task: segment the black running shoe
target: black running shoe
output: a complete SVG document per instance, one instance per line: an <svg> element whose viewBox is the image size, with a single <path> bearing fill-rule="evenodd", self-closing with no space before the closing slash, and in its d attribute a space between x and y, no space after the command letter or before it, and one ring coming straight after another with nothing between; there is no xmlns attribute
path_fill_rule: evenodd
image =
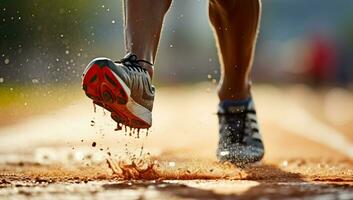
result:
<svg viewBox="0 0 353 200"><path fill-rule="evenodd" d="M219 105L218 109L219 125L219 134L220 132L219 144L217 154L218 159L222 161L228 161L237 165L242 165L259 161L264 157L264 147L259 130L254 104L251 97L247 100L234 101L228 100L222 101Z"/></svg>

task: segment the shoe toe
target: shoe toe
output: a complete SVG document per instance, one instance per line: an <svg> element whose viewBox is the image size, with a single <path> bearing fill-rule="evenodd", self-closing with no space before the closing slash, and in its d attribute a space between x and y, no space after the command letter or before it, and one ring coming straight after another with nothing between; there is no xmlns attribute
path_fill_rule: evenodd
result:
<svg viewBox="0 0 353 200"><path fill-rule="evenodd" d="M219 148L217 152L217 155L220 161L227 161L237 165L241 165L245 164L252 163L259 161L263 158L264 154L264 147L261 141L254 141L251 145L247 144L233 144L232 146L225 148Z"/></svg>

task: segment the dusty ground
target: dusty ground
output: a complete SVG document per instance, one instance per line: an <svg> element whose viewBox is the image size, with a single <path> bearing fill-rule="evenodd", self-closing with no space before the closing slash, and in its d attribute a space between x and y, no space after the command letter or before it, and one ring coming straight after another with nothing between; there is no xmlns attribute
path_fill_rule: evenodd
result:
<svg viewBox="0 0 353 200"><path fill-rule="evenodd" d="M217 137L216 98L213 84L202 84L186 87L162 88L157 93L154 111L154 124L147 137L145 132L140 133L139 139L136 133L129 137L129 130L114 132L115 125L110 119L109 114L98 108L94 114L93 107L88 99L83 98L60 110L44 115L32 117L12 125L0 128L0 199L99 199L103 198L122 199L299 199L353 199L353 94L345 90L337 89L327 89L320 91L315 91L302 86L293 86L280 88L264 85L253 87L266 148L266 155L263 162L242 168L238 168L226 163L217 163L215 156Z"/></svg>

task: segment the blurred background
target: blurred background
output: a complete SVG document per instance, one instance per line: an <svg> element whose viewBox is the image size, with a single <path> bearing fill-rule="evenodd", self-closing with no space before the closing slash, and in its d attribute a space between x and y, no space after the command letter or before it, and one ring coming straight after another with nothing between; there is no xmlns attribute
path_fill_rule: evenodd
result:
<svg viewBox="0 0 353 200"><path fill-rule="evenodd" d="M0 125L10 124L24 117L47 111L65 104L82 95L80 91L81 74L87 63L95 57L103 56L118 60L124 55L122 2L113 0L78 0L74 1L64 0L53 1L41 0L12 1L0 1ZM349 0L332 1L328 0L264 0L263 5L263 14L253 71L254 84L270 84L276 87L297 84L303 84L315 93L324 90L329 104L345 99L342 110L350 110L353 75L353 1ZM219 64L213 35L208 21L206 0L175 0L166 18L157 59L154 81L156 85L165 86L185 84L194 84L200 82L216 82L219 78Z"/></svg>
<svg viewBox="0 0 353 200"><path fill-rule="evenodd" d="M181 174L200 179L212 177L258 180L254 185L247 181L244 186L237 180L233 185L213 183L228 193L228 189L234 188L245 194L260 194L261 190L267 195L299 194L324 193L326 200L338 187L330 184L340 184L344 190L351 191L353 166L353 0L263 0L263 12L252 75L253 79L252 94L255 100L262 135L266 150L263 164L249 170L244 168L245 177L233 168L217 164L215 153L218 141L217 103L216 88L220 73L215 41L208 21L207 0L174 0L165 20L155 70L154 83L157 87L153 115L153 124L148 134L143 130L140 137L135 134L114 130L116 126L109 113L98 107L95 113L90 99L85 96L81 88L81 75L89 61L96 57L103 56L117 61L124 56L122 0L0 0L0 178L1 196L21 195L25 198L32 198L31 194L49 197L43 192L45 187L55 197L61 193L82 195L85 191L96 198L100 194L92 191L90 184L74 189L65 181L93 180L102 181L111 173L106 164L107 157L121 161L123 157L141 158L144 154L156 159L155 165L172 175L168 179L179 179ZM203 187L202 198L212 194L211 198L222 197L208 191L213 187L202 181L197 183ZM159 186L152 182L145 186L152 189L150 194L155 195ZM328 184L329 193L318 189L318 185ZM340 198L351 199L345 193L337 192ZM314 187L306 183L310 180L318 181ZM137 183L135 194L143 194ZM178 190L174 187L167 188L163 186L163 190ZM127 174L138 172L132 167ZM55 188L46 187L54 182ZM107 188L111 194L113 186ZM193 189L190 194L198 191Z"/></svg>

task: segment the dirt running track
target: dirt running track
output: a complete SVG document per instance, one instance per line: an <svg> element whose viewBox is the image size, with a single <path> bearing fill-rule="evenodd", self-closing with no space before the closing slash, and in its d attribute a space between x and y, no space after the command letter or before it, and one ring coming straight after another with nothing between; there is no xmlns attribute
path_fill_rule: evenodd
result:
<svg viewBox="0 0 353 200"><path fill-rule="evenodd" d="M267 151L263 162L241 168L225 163L218 163L215 158L217 139L216 98L213 85L207 83L186 87L162 88L158 90L154 110L154 124L147 137L145 131L141 131L139 138L136 132L114 131L115 125L110 119L109 114L98 108L95 114L89 100L83 98L61 110L48 112L48 114L34 117L10 126L0 128L0 199L229 199L353 199L353 104L352 93L338 89L330 89L318 92L299 86L280 88L264 85L254 87L254 95Z"/></svg>

